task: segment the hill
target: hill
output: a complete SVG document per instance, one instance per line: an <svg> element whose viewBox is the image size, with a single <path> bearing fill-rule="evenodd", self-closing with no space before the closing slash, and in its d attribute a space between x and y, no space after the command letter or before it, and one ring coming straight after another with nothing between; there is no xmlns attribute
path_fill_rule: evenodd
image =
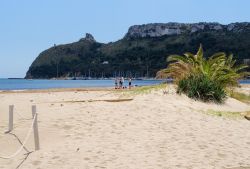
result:
<svg viewBox="0 0 250 169"><path fill-rule="evenodd" d="M197 23L193 24L175 23L159 23L131 26L124 38L115 42L105 44L97 42L91 34L86 34L86 37L81 39L77 42L62 45L54 46L42 52L34 61L27 72L25 78L45 78L62 77L75 76L108 77L119 76L148 77L154 77L156 72L160 69L166 67L166 57L171 54L181 54L187 51L195 52L200 43L202 43L207 57L213 53L221 51L228 53L233 53L240 63L249 61L250 57L250 23L245 22L243 23L232 23L227 25L223 25L218 23Z"/></svg>

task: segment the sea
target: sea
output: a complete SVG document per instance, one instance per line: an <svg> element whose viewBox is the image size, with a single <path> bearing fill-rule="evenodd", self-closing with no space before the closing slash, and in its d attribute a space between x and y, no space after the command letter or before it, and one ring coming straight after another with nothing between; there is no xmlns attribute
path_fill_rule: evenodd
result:
<svg viewBox="0 0 250 169"><path fill-rule="evenodd" d="M34 80L26 79L0 79L0 90L29 90L42 89L63 88L87 88L94 87L92 88L105 87L114 87L115 85L115 81L113 80L44 80L32 79ZM161 83L165 81L161 80L132 80L132 85L135 86L143 86L160 84ZM129 81L125 80L125 86L128 86L128 82Z"/></svg>
<svg viewBox="0 0 250 169"><path fill-rule="evenodd" d="M0 90L29 90L42 89L63 88L87 88L94 87L92 88L105 87L114 87L115 83L114 80L40 80L36 79L32 80L24 79L0 79ZM162 82L166 82L166 80L158 80L152 79L154 80L133 80L132 83L133 86L143 86L154 85L162 83ZM241 85L242 84L250 84L250 79L248 80L240 80ZM128 86L128 81L125 80L125 86Z"/></svg>

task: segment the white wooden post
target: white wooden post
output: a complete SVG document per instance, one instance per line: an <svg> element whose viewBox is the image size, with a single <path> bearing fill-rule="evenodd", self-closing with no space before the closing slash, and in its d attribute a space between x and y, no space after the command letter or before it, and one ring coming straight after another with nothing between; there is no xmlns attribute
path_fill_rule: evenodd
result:
<svg viewBox="0 0 250 169"><path fill-rule="evenodd" d="M9 127L8 132L11 132L13 129L13 117L14 105L9 105Z"/></svg>
<svg viewBox="0 0 250 169"><path fill-rule="evenodd" d="M34 132L34 136L35 150L39 150L40 149L39 138L38 127L37 118L38 114L36 112L36 106L34 105L32 105L32 116L34 121L33 128Z"/></svg>

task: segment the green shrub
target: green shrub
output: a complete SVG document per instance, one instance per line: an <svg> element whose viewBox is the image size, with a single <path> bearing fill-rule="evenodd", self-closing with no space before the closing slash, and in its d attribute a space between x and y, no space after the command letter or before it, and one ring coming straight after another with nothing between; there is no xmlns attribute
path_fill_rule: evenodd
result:
<svg viewBox="0 0 250 169"><path fill-rule="evenodd" d="M233 55L226 56L226 54L222 52L216 53L208 58L204 58L202 45L201 44L196 54L189 53L189 52L182 55L171 55L166 59L169 63L168 67L157 72L157 77L170 77L174 79L174 82L178 84L178 92L187 94L189 98L199 99L204 101L208 101L223 102L226 96L225 90L227 87L238 86L238 80L250 74L244 70L249 66L245 65L236 65L236 60L233 59Z"/></svg>
<svg viewBox="0 0 250 169"><path fill-rule="evenodd" d="M177 92L186 94L189 97L195 99L201 100L206 102L209 101L213 101L218 103L222 103L225 99L226 97L226 93L221 85L220 85L214 81L211 80L207 77L203 75L191 75L179 81L178 86Z"/></svg>
<svg viewBox="0 0 250 169"><path fill-rule="evenodd" d="M249 104L250 102L250 95L249 95L242 93L237 92L233 91L235 92L228 92L230 97L234 98L238 100Z"/></svg>

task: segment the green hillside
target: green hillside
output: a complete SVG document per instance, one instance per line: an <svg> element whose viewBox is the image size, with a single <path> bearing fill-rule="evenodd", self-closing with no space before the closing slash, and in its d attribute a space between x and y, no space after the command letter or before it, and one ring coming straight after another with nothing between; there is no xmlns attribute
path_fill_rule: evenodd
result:
<svg viewBox="0 0 250 169"><path fill-rule="evenodd" d="M202 29L191 33L186 27L180 26L181 33L175 34L176 33L153 37L151 36L144 36L144 34L137 33L136 36L130 32L122 39L112 43L105 44L96 42L90 33L84 38L77 42L69 44L55 46L42 52L35 60L30 67L26 75L26 78L51 78L55 77L80 76L103 77L111 77L119 75L123 76L144 77L154 77L158 70L166 67L166 57L171 54L181 54L187 51L194 52L201 42L203 44L206 57L216 52L222 51L228 53L233 53L239 63L247 59L250 59L250 23L236 23L233 30L229 30L227 25L218 30L217 29L205 28L211 24L205 23L205 27ZM170 26L169 30L175 30L177 29ZM158 30L149 30L153 32ZM146 28L146 32L150 31Z"/></svg>

